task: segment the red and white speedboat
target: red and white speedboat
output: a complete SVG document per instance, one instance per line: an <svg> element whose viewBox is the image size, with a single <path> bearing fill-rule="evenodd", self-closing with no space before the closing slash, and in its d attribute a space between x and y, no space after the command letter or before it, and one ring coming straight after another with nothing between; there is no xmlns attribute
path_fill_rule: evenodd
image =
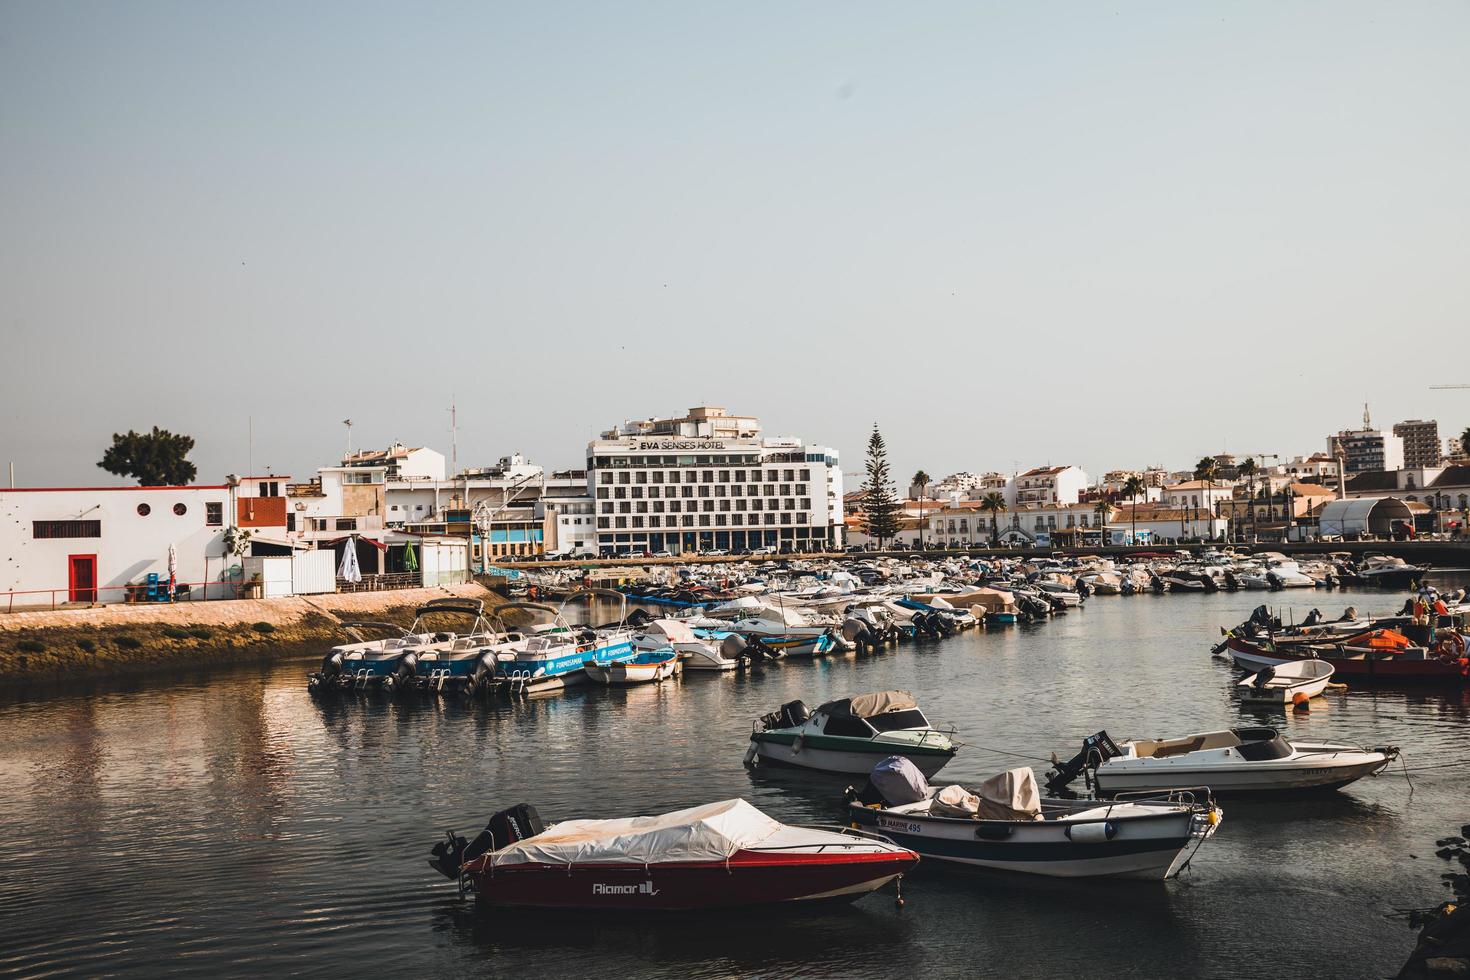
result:
<svg viewBox="0 0 1470 980"><path fill-rule="evenodd" d="M654 816L604 820L569 820L543 828L533 808L524 805L497 815L472 844L455 837L435 848L432 865L492 907L653 910L685 910L821 900L854 900L901 876L918 862L920 855L875 835L783 825L739 798Z"/></svg>

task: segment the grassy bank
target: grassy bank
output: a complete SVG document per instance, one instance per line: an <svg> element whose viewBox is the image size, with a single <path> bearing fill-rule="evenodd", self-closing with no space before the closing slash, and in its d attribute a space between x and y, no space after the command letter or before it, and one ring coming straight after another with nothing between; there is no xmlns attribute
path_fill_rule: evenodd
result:
<svg viewBox="0 0 1470 980"><path fill-rule="evenodd" d="M429 599L452 596L485 599L487 607L500 600L481 586L471 585L388 592L139 606L134 605L19 613L0 617L0 687L13 688L32 684L123 676L132 674L295 657L322 650L345 639L339 625L343 620L366 619L410 626L416 608Z"/></svg>

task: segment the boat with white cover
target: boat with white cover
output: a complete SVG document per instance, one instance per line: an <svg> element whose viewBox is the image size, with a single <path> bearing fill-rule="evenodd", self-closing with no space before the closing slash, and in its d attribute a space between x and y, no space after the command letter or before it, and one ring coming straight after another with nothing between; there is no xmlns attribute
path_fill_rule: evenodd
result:
<svg viewBox="0 0 1470 980"><path fill-rule="evenodd" d="M1350 744L1290 742L1271 727L1239 728L1164 739L1140 739L1114 743L1105 731L1088 738L1078 756L1053 768L1047 783L1056 792L1088 769L1099 797L1134 791L1153 791L1206 786L1214 793L1275 793L1331 790L1379 772L1398 756L1398 748L1387 746L1370 749Z"/></svg>
<svg viewBox="0 0 1470 980"><path fill-rule="evenodd" d="M1283 705L1295 703L1299 695L1308 699L1322 695L1334 675L1334 667L1320 660L1306 659L1262 668L1239 682L1237 686L1243 702Z"/></svg>
<svg viewBox="0 0 1470 980"><path fill-rule="evenodd" d="M496 814L473 843L454 835L435 847L429 864L489 907L656 911L671 911L858 899L899 877L918 863L919 855L876 835L784 825L739 798L653 816L571 820L544 826L534 807L523 805Z"/></svg>
<svg viewBox="0 0 1470 980"><path fill-rule="evenodd" d="M649 621L632 639L634 650L644 651L672 647L678 654L684 670L713 671L731 671L745 666L749 659L748 644L738 633L724 629L725 623L717 623L718 628L712 629L694 625L695 621L661 619Z"/></svg>
<svg viewBox="0 0 1470 980"><path fill-rule="evenodd" d="M876 768L861 795L848 790L849 816L854 825L876 831L929 859L981 868L1055 877L1116 877L1161 880L1176 876L1219 825L1223 813L1206 793L1178 793L1115 801L1042 799L1031 768L1017 768L986 779L972 792L960 786L932 787L916 772L907 774L887 762Z"/></svg>

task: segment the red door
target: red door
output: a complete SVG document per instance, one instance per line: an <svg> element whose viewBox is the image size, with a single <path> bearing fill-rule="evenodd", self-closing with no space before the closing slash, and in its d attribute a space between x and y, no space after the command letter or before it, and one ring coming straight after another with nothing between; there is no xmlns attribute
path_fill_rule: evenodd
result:
<svg viewBox="0 0 1470 980"><path fill-rule="evenodd" d="M70 555L68 560L69 602L96 602L96 555Z"/></svg>

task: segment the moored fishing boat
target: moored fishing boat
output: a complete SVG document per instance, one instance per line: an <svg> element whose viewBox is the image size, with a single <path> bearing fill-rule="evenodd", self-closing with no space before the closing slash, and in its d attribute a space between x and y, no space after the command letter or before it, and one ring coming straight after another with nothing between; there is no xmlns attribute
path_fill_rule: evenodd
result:
<svg viewBox="0 0 1470 980"><path fill-rule="evenodd" d="M452 835L434 849L431 865L489 907L654 911L674 911L794 903L855 900L896 879L918 863L919 855L878 836L783 825L740 798L653 816L618 819L569 820L544 827L535 809L524 805L496 815L473 843Z"/></svg>
<svg viewBox="0 0 1470 980"><path fill-rule="evenodd" d="M960 786L930 787L920 777L880 782L877 770L861 795L848 788L849 818L855 826L872 829L929 859L980 868L1056 877L1116 877L1161 880L1176 876L1220 824L1222 813L1206 791L1170 793L1114 801L1041 799L1031 768L1019 768L993 776L971 791Z"/></svg>

